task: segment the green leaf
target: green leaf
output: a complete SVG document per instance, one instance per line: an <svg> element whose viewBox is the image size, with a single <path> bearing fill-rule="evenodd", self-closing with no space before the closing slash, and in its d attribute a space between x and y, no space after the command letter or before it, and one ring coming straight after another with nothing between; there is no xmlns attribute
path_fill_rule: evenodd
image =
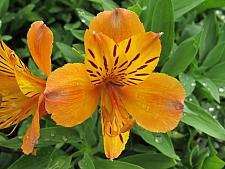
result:
<svg viewBox="0 0 225 169"><path fill-rule="evenodd" d="M155 147L156 148L165 155L171 158L177 159L178 161L179 157L180 156L177 156L174 150L174 148L170 138L167 134L153 133L150 132L136 125L137 126L133 127L133 131L140 136L141 136L141 138L149 144Z"/></svg>
<svg viewBox="0 0 225 169"><path fill-rule="evenodd" d="M202 77L197 77L196 80L206 89L217 102L220 102L219 93L218 89L216 85L213 81L208 78L201 76Z"/></svg>
<svg viewBox="0 0 225 169"><path fill-rule="evenodd" d="M208 68L213 66L218 63L225 54L225 42L224 42L217 44L210 52L209 50L209 54L206 57L202 65L204 67Z"/></svg>
<svg viewBox="0 0 225 169"><path fill-rule="evenodd" d="M212 156L211 156L205 159L207 160L204 161L203 168L206 169L221 169L225 166L225 162L215 155L214 155Z"/></svg>
<svg viewBox="0 0 225 169"><path fill-rule="evenodd" d="M163 155L159 153L143 153L145 154L140 154L132 155L122 158L119 160L123 161L138 165L144 168L153 169L167 169L175 166L175 164L176 164L174 160Z"/></svg>
<svg viewBox="0 0 225 169"><path fill-rule="evenodd" d="M182 72L179 76L179 80L180 80L185 90L185 93L186 97L190 96L195 88L196 84L195 80L191 75L183 73Z"/></svg>
<svg viewBox="0 0 225 169"><path fill-rule="evenodd" d="M81 19L81 22L88 26L89 26L90 22L94 16L94 15L89 12L85 10L80 8L76 8L76 10L80 19Z"/></svg>
<svg viewBox="0 0 225 169"><path fill-rule="evenodd" d="M54 145L58 143L72 143L80 141L80 138L76 130L70 128L56 127L51 127L47 128L44 128L40 130L41 135L36 146L37 147L45 147L50 145ZM22 143L22 137L15 137L15 138L8 140L4 139L0 139L0 146L4 147L9 148L19 149L21 147Z"/></svg>
<svg viewBox="0 0 225 169"><path fill-rule="evenodd" d="M60 42L56 42L56 45L62 53L67 61L68 62L82 62L83 60L83 58L76 57L79 55L74 55L74 52L72 51L72 47L71 47L68 45Z"/></svg>
<svg viewBox="0 0 225 169"><path fill-rule="evenodd" d="M174 12L175 19L177 19L185 14L199 5L205 1L206 0L173 0Z"/></svg>
<svg viewBox="0 0 225 169"><path fill-rule="evenodd" d="M9 0L8 0L1 0L0 3L0 18L2 18L8 9L10 0L9 2Z"/></svg>
<svg viewBox="0 0 225 169"><path fill-rule="evenodd" d="M28 156L26 155L21 156L18 160L11 165L8 169L30 169L31 165L32 167L32 169L48 169L59 168L68 169L70 168L71 158L72 157L67 156L63 151L54 149L51 147L47 147L49 148L44 148L37 152L37 156L29 155Z"/></svg>
<svg viewBox="0 0 225 169"><path fill-rule="evenodd" d="M106 160L97 159L93 160L93 161L96 169L145 169L141 167L136 165L125 162L118 161L114 160L115 161Z"/></svg>
<svg viewBox="0 0 225 169"><path fill-rule="evenodd" d="M183 116L182 121L183 122L211 136L220 139L225 140L225 130L219 122L213 118L211 114L209 114L206 110L202 108L198 105L190 102L186 102L184 112L185 112Z"/></svg>
<svg viewBox="0 0 225 169"><path fill-rule="evenodd" d="M81 169L95 169L94 163L93 162L90 156L86 153L85 152L83 159L78 162L78 164L80 168Z"/></svg>
<svg viewBox="0 0 225 169"><path fill-rule="evenodd" d="M197 9L199 13L205 10L217 8L221 8L225 6L225 1L223 0L205 0L202 4L197 7Z"/></svg>
<svg viewBox="0 0 225 169"><path fill-rule="evenodd" d="M152 16L152 20L151 27L150 24L147 28L147 30L150 30L156 32L163 32L163 34L161 38L160 37L162 44L162 50L160 58L160 62L163 63L168 58L173 47L174 39L174 25L173 6L171 0L157 0L157 2L154 7L154 10Z"/></svg>
<svg viewBox="0 0 225 169"><path fill-rule="evenodd" d="M210 13L210 15L207 15L207 16L204 21L203 30L200 39L199 57L200 62L202 62L206 56L212 49L216 44L217 40L217 23L216 18L214 14L215 13Z"/></svg>
<svg viewBox="0 0 225 169"><path fill-rule="evenodd" d="M162 68L161 72L163 72L175 77L176 76L180 73L184 71L192 61L195 57L198 51L198 44L197 40L193 37L191 38L186 40L181 43L176 50L172 55L170 59L166 62Z"/></svg>
<svg viewBox="0 0 225 169"><path fill-rule="evenodd" d="M207 71L206 74L210 79L224 79L225 75L225 61L222 62L216 65Z"/></svg>
<svg viewBox="0 0 225 169"><path fill-rule="evenodd" d="M112 10L120 7L112 0L106 0L108 1L102 0L90 0L88 1L94 2L101 5L104 10Z"/></svg>
<svg viewBox="0 0 225 169"><path fill-rule="evenodd" d="M84 32L86 31L82 30L71 30L71 32L75 38L76 38L83 42L84 40Z"/></svg>

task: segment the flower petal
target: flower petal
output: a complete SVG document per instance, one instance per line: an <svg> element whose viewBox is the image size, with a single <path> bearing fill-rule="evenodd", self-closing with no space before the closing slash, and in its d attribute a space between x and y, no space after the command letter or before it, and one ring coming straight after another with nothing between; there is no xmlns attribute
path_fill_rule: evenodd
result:
<svg viewBox="0 0 225 169"><path fill-rule="evenodd" d="M27 36L28 42L28 46L31 54L35 62L41 71L48 77L51 71L51 56L53 45L53 34L51 30L45 25L43 21L35 21L31 26L31 27L28 32Z"/></svg>
<svg viewBox="0 0 225 169"><path fill-rule="evenodd" d="M0 79L1 83L0 88L1 101L0 108L0 129L9 127L10 126L17 124L21 121L26 118L32 113L33 113L35 106L36 108L37 101L37 97L31 98L26 97L20 90L15 79L16 78L9 77L0 73Z"/></svg>
<svg viewBox="0 0 225 169"><path fill-rule="evenodd" d="M57 124L68 127L73 126L79 124L85 120L93 113L97 106L99 97L99 89L91 83L87 73L83 64L68 64L63 67L58 69L51 73L47 81L46 89L44 93L46 102L46 109L48 113L52 114L52 118Z"/></svg>
<svg viewBox="0 0 225 169"><path fill-rule="evenodd" d="M147 32L145 33L141 33L133 36L119 43L119 49L124 52L127 59L127 63L117 69L118 72L127 74L125 75L126 79L123 80L124 83L130 85L137 84L141 82L146 79L153 70L154 70L158 63L161 51L160 34L151 32Z"/></svg>
<svg viewBox="0 0 225 169"><path fill-rule="evenodd" d="M100 32L101 32L106 35L112 39L117 43L123 40L128 38L133 35L143 32L144 32L144 27L142 23L140 21L138 17L134 12L124 9L119 8L121 9L117 9L110 11L105 11L98 14L91 22L89 26L89 29L93 31Z"/></svg>
<svg viewBox="0 0 225 169"><path fill-rule="evenodd" d="M118 50L117 46L113 40L101 33L98 33L87 30L85 33L84 39L85 43L85 50L86 54L85 65L87 69L86 71L87 71L93 84L99 84L108 80L119 80L114 73L114 67L115 67L122 64L126 62L126 58L123 53Z"/></svg>
<svg viewBox="0 0 225 169"><path fill-rule="evenodd" d="M44 102L44 96L42 95L41 94L38 101L38 105L36 111L35 111L33 119L31 124L23 138L23 143L21 147L23 151L25 154L29 154L33 152L34 151L34 147L38 140L40 136L40 127L39 120L40 114L44 114L43 113L42 111L46 109L43 108Z"/></svg>
<svg viewBox="0 0 225 169"><path fill-rule="evenodd" d="M122 87L118 88L118 91L120 95L124 105L127 110L133 117L139 125L148 130L154 132L166 132L171 130L175 128L180 120L182 115L183 109L184 99L185 95L184 90L179 81L172 77L159 73L152 73L146 80L138 85Z"/></svg>
<svg viewBox="0 0 225 169"><path fill-rule="evenodd" d="M101 101L101 107L100 111L102 119L102 132L104 144L104 148L105 154L107 158L112 159L117 158L125 148L125 144L128 142L130 128L128 128L123 131L124 127L131 121L128 114L125 110L123 106L122 108L120 100L114 90L113 86L110 84L102 88Z"/></svg>

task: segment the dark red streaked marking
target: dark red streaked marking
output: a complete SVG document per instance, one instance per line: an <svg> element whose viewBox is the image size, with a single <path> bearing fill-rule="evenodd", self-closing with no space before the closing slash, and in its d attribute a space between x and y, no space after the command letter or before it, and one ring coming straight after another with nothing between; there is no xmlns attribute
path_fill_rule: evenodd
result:
<svg viewBox="0 0 225 169"><path fill-rule="evenodd" d="M140 74L135 74L135 76L146 76L150 74L147 73L144 73Z"/></svg>
<svg viewBox="0 0 225 169"><path fill-rule="evenodd" d="M130 38L126 47L125 53L127 53L129 51L131 43L131 39Z"/></svg>
<svg viewBox="0 0 225 169"><path fill-rule="evenodd" d="M128 64L128 61L126 61L117 68L119 68L123 67L127 62Z"/></svg>
<svg viewBox="0 0 225 169"><path fill-rule="evenodd" d="M98 67L95 63L90 60L87 61L95 68L98 69Z"/></svg>
<svg viewBox="0 0 225 169"><path fill-rule="evenodd" d="M120 140L123 144L124 142L123 138L121 134L119 134L119 135Z"/></svg>
<svg viewBox="0 0 225 169"><path fill-rule="evenodd" d="M99 68L102 72L102 68L100 67Z"/></svg>
<svg viewBox="0 0 225 169"><path fill-rule="evenodd" d="M89 70L90 69L85 70L89 73L93 73L93 71Z"/></svg>
<svg viewBox="0 0 225 169"><path fill-rule="evenodd" d="M94 77L98 77L98 76L94 74L90 74L90 76Z"/></svg>
<svg viewBox="0 0 225 169"><path fill-rule="evenodd" d="M107 58L106 60L105 56L103 56L104 64L104 66L107 73L108 71Z"/></svg>
<svg viewBox="0 0 225 169"><path fill-rule="evenodd" d="M137 72L137 70L133 71L128 73L128 74L132 74Z"/></svg>
<svg viewBox="0 0 225 169"><path fill-rule="evenodd" d="M2 67L2 69L10 71L9 69L0 65L0 70Z"/></svg>
<svg viewBox="0 0 225 169"><path fill-rule="evenodd" d="M96 72L100 77L101 75L97 70Z"/></svg>
<svg viewBox="0 0 225 169"><path fill-rule="evenodd" d="M28 92L23 95L27 95L31 93L31 91Z"/></svg>
<svg viewBox="0 0 225 169"><path fill-rule="evenodd" d="M95 58L95 56L91 49L88 49L88 51L92 57L94 60Z"/></svg>
<svg viewBox="0 0 225 169"><path fill-rule="evenodd" d="M113 53L113 57L115 57L116 56L117 46L118 45L114 45Z"/></svg>
<svg viewBox="0 0 225 169"><path fill-rule="evenodd" d="M146 64L150 63L159 58L160 57L156 57L152 58L146 61L145 64Z"/></svg>
<svg viewBox="0 0 225 169"><path fill-rule="evenodd" d="M136 69L138 70L145 69L143 68L147 67L147 65L143 65L138 68Z"/></svg>
<svg viewBox="0 0 225 169"><path fill-rule="evenodd" d="M4 47L3 46L2 41L0 41L1 48L5 51Z"/></svg>
<svg viewBox="0 0 225 169"><path fill-rule="evenodd" d="M137 85L137 84L129 80L127 80L127 82L132 84Z"/></svg>
<svg viewBox="0 0 225 169"><path fill-rule="evenodd" d="M117 57L114 63L114 66L116 66L118 62L119 58L120 57Z"/></svg>
<svg viewBox="0 0 225 169"><path fill-rule="evenodd" d="M132 63L140 57L140 53L138 53L130 62L127 67L128 69L129 65L130 67Z"/></svg>
<svg viewBox="0 0 225 169"><path fill-rule="evenodd" d="M140 81L144 81L142 79L134 78L128 78L131 80Z"/></svg>
<svg viewBox="0 0 225 169"><path fill-rule="evenodd" d="M1 72L7 73L12 75L14 74L13 73L5 70L0 69L0 73ZM13 77L14 77L15 76L13 76Z"/></svg>
<svg viewBox="0 0 225 169"><path fill-rule="evenodd" d="M36 96L40 94L41 93L37 93L35 94L29 97L31 97L31 98Z"/></svg>
<svg viewBox="0 0 225 169"><path fill-rule="evenodd" d="M128 69L126 68L123 69L117 72L119 72L119 73L124 71Z"/></svg>
<svg viewBox="0 0 225 169"><path fill-rule="evenodd" d="M127 85L131 85L125 82L123 82L123 84Z"/></svg>
<svg viewBox="0 0 225 169"><path fill-rule="evenodd" d="M1 54L0 57L1 58L6 61L7 61Z"/></svg>
<svg viewBox="0 0 225 169"><path fill-rule="evenodd" d="M97 82L101 80L99 79L95 79L97 80L93 80L90 82Z"/></svg>

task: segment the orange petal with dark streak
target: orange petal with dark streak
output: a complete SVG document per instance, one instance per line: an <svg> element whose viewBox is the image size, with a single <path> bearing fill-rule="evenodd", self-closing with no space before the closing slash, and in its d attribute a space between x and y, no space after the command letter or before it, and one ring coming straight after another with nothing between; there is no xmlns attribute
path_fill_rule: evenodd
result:
<svg viewBox="0 0 225 169"><path fill-rule="evenodd" d="M124 105L127 110L133 117L140 126L150 131L155 132L167 132L175 128L178 124L182 116L185 94L184 90L182 86L178 80L165 74L159 73L152 73L145 81L137 85L118 88L118 91L120 95Z"/></svg>

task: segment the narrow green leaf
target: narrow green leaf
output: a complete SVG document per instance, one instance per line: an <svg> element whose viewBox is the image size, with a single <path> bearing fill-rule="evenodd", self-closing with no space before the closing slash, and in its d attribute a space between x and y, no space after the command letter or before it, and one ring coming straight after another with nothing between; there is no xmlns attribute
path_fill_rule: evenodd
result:
<svg viewBox="0 0 225 169"><path fill-rule="evenodd" d="M137 134L142 137L142 139L148 143L156 148L165 155L171 158L178 159L179 159L179 156L177 156L174 150L174 148L170 138L167 134L153 133L150 132L136 125L137 126L133 127L133 131Z"/></svg>
<svg viewBox="0 0 225 169"><path fill-rule="evenodd" d="M76 38L83 42L84 40L84 34L85 30L71 30L71 32L75 38Z"/></svg>
<svg viewBox="0 0 225 169"><path fill-rule="evenodd" d="M220 139L225 140L225 130L219 122L213 118L211 114L209 114L206 110L202 108L198 105L190 102L186 102L184 112L185 112L183 116L182 121L183 122L211 136Z"/></svg>
<svg viewBox="0 0 225 169"><path fill-rule="evenodd" d="M214 14L215 13L210 13L210 15L207 15L207 16L204 21L203 30L202 35L201 33L200 43L199 54L199 58L200 62L202 62L206 56L212 49L216 44L217 40L217 23L216 18Z"/></svg>
<svg viewBox="0 0 225 169"><path fill-rule="evenodd" d="M201 76L202 77L197 77L196 80L206 89L217 102L220 102L219 94L218 89L216 85L213 81L208 78Z"/></svg>
<svg viewBox="0 0 225 169"><path fill-rule="evenodd" d="M94 165L93 161L90 156L86 153L85 152L83 159L78 162L78 164L80 168L81 169L96 169Z"/></svg>
<svg viewBox="0 0 225 169"><path fill-rule="evenodd" d="M119 160L123 161L138 165L146 169L167 169L175 166L175 164L176 164L174 160L159 153L145 153L143 154L139 154L127 156Z"/></svg>
<svg viewBox="0 0 225 169"><path fill-rule="evenodd" d="M211 156L205 159L207 160L204 161L203 168L206 169L221 169L225 166L225 162L215 155L214 155L212 156Z"/></svg>
<svg viewBox="0 0 225 169"><path fill-rule="evenodd" d="M195 88L196 84L195 80L191 75L183 73L182 72L179 76L179 80L180 80L185 90L185 95L186 97L191 95L193 91Z"/></svg>
<svg viewBox="0 0 225 169"><path fill-rule="evenodd" d="M212 79L224 79L225 77L225 61L222 62L216 65L210 69L206 72L207 76L211 78Z"/></svg>
<svg viewBox="0 0 225 169"><path fill-rule="evenodd" d="M90 22L94 16L94 15L89 12L85 10L80 8L76 8L76 10L78 14L78 15L80 18L82 23L87 24L85 25L89 26Z"/></svg>
<svg viewBox="0 0 225 169"><path fill-rule="evenodd" d="M116 160L114 161L106 160L97 159L93 160L93 161L96 169L145 169L141 167L136 165L125 162L117 161Z"/></svg>
<svg viewBox="0 0 225 169"><path fill-rule="evenodd" d="M0 3L0 17L1 19L7 10L8 10L9 4L10 1L8 0L1 0Z"/></svg>
<svg viewBox="0 0 225 169"><path fill-rule="evenodd" d="M163 72L175 77L176 76L180 73L184 71L192 61L195 57L198 51L198 44L197 40L193 37L182 42L178 47L171 57L164 65L162 68L161 72Z"/></svg>
<svg viewBox="0 0 225 169"><path fill-rule="evenodd" d="M94 2L101 5L104 11L105 10L112 10L120 7L112 0L106 0L108 1L102 0L90 0L88 1Z"/></svg>
<svg viewBox="0 0 225 169"><path fill-rule="evenodd" d="M205 0L202 4L197 7L198 12L200 13L206 10L210 9L221 8L225 6L225 1L223 0Z"/></svg>
<svg viewBox="0 0 225 169"><path fill-rule="evenodd" d="M83 60L83 58L80 58L76 56L78 55L74 55L74 52L72 51L72 47L71 47L68 45L60 42L56 42L56 45L62 53L67 61L68 62L82 62Z"/></svg>
<svg viewBox="0 0 225 169"><path fill-rule="evenodd" d="M167 58L168 58L173 47L174 41L174 21L173 6L171 0L157 0L157 2L154 7L154 10L152 16L152 22L150 27L151 28L147 29L156 32L163 32L163 34L161 38L160 37L162 44L162 50L160 58L160 63L164 63Z"/></svg>
<svg viewBox="0 0 225 169"><path fill-rule="evenodd" d="M209 68L213 66L218 63L225 54L225 42L224 42L217 44L210 52L209 50L209 54L206 57L202 65L203 66L207 68Z"/></svg>
<svg viewBox="0 0 225 169"><path fill-rule="evenodd" d="M175 19L177 19L185 14L196 7L204 2L206 0L173 0L174 9L174 13Z"/></svg>

